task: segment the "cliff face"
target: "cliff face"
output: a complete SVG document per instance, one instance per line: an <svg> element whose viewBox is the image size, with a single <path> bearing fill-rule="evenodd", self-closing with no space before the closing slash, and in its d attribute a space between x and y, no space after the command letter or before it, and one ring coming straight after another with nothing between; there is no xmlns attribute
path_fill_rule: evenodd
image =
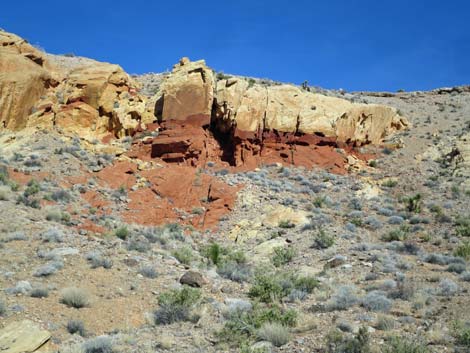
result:
<svg viewBox="0 0 470 353"><path fill-rule="evenodd" d="M191 62L185 57L174 67L173 71L163 82L158 96L156 110L163 123L172 124L172 129L168 129L164 132L165 138L156 138L153 143L153 152L155 156L180 161L190 159L197 164L197 159L209 154L208 148L199 146L208 146L204 135L210 120L211 129L222 147L224 159L236 166L246 165L255 166L261 162L283 161L292 164L312 165L317 164L323 159L333 159L331 153L334 147L359 146L369 144L379 144L386 137L409 126L408 121L393 108L379 105L356 104L343 99L311 93L290 85L279 85L267 86L251 82L241 78L227 78L217 81L213 74L203 61ZM312 148L326 150L323 158L312 152ZM179 146L170 157L168 150L171 145ZM191 125L190 132L187 125ZM182 133L185 129L189 133Z"/></svg>
<svg viewBox="0 0 470 353"><path fill-rule="evenodd" d="M66 133L77 134L85 138L99 138L111 133L117 137L131 134L139 125L154 121L153 112L146 111L145 98L136 93L138 86L119 66L91 61L83 66L69 69L57 66L50 62L45 54L34 48L18 36L5 32L0 32L0 128L15 130L27 127L60 128Z"/></svg>
<svg viewBox="0 0 470 353"><path fill-rule="evenodd" d="M312 93L291 85L264 85L241 78L217 78L203 60L194 62L184 57L163 80L157 93L152 98L139 93L140 85L118 66L84 59L73 65L65 65L59 60L53 60L18 36L0 31L0 129L18 130L26 127L56 129L68 135L77 135L88 140L128 137L147 128L149 124L161 133L151 141L150 156L164 161L198 165L216 157L236 166L255 166L262 162L285 162L291 164L313 165L321 163L322 159L334 159L330 153L338 146L345 149L368 144L379 144L388 136L409 126L408 121L393 108L381 105L352 103L348 100ZM320 150L326 153L322 157Z"/></svg>

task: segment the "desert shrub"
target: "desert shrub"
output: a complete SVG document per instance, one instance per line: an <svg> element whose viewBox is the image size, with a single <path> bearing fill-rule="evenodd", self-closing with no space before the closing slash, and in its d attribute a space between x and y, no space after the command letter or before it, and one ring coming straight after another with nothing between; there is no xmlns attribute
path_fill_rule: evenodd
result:
<svg viewBox="0 0 470 353"><path fill-rule="evenodd" d="M6 304L2 301L0 299L0 317L5 316L7 312L7 308Z"/></svg>
<svg viewBox="0 0 470 353"><path fill-rule="evenodd" d="M398 181L392 179L388 179L382 183L382 186L391 188L395 187L398 183Z"/></svg>
<svg viewBox="0 0 470 353"><path fill-rule="evenodd" d="M449 279L443 279L439 282L437 292L436 294L442 296L446 296L446 297L455 295L458 291L459 287L456 283Z"/></svg>
<svg viewBox="0 0 470 353"><path fill-rule="evenodd" d="M262 302L268 303L278 301L292 292L292 290L300 290L310 294L314 288L318 287L319 283L314 277L303 277L290 273L274 273L267 271L263 271L261 270L256 273L251 287L248 294L251 298L256 298Z"/></svg>
<svg viewBox="0 0 470 353"><path fill-rule="evenodd" d="M253 284L249 291L248 295L253 298L258 298L260 301L269 303L270 302L279 300L286 294L282 285L282 284L277 277L270 274L256 273Z"/></svg>
<svg viewBox="0 0 470 353"><path fill-rule="evenodd" d="M349 285L339 286L334 295L330 299L327 304L327 309L331 311L338 310L346 310L351 307L358 303L357 290L354 286Z"/></svg>
<svg viewBox="0 0 470 353"><path fill-rule="evenodd" d="M267 323L276 324L286 327L292 327L296 325L297 319L297 313L294 309L283 310L277 305L273 305L269 307L264 307L260 305L255 305L252 310L237 310L230 312L223 329L217 334L222 340L234 344L243 342L257 336L261 327Z"/></svg>
<svg viewBox="0 0 470 353"><path fill-rule="evenodd" d="M63 241L63 234L61 230L53 228L51 228L46 231L40 234L41 239L45 242L55 243L59 243Z"/></svg>
<svg viewBox="0 0 470 353"><path fill-rule="evenodd" d="M461 280L466 282L470 282L470 271L466 271L462 273L460 277Z"/></svg>
<svg viewBox="0 0 470 353"><path fill-rule="evenodd" d="M352 336L347 336L336 330L329 333L326 337L326 352L331 353L370 353L370 340L367 328L361 327L356 335Z"/></svg>
<svg viewBox="0 0 470 353"><path fill-rule="evenodd" d="M205 210L203 207L194 207L191 212L192 214L196 215L200 215L204 214Z"/></svg>
<svg viewBox="0 0 470 353"><path fill-rule="evenodd" d="M257 336L261 339L272 343L275 347L280 347L284 345L289 342L290 336L289 329L285 326L278 323L266 322L259 328L257 332Z"/></svg>
<svg viewBox="0 0 470 353"><path fill-rule="evenodd" d="M454 252L454 256L460 257L468 261L469 259L470 261L470 241L467 241L463 242L456 248Z"/></svg>
<svg viewBox="0 0 470 353"><path fill-rule="evenodd" d="M320 197L316 197L313 202L313 205L318 208L322 208L326 201L326 198L323 196L318 196Z"/></svg>
<svg viewBox="0 0 470 353"><path fill-rule="evenodd" d="M409 229L405 225L401 227L393 230L386 234L382 236L382 240L385 241L389 242L396 241L405 241L408 236Z"/></svg>
<svg viewBox="0 0 470 353"><path fill-rule="evenodd" d="M111 338L107 336L100 336L95 338L85 341L82 346L83 353L111 353L115 352L115 351Z"/></svg>
<svg viewBox="0 0 470 353"><path fill-rule="evenodd" d="M67 331L71 334L78 334L83 337L87 334L86 333L83 321L79 320L69 320L67 323L66 327Z"/></svg>
<svg viewBox="0 0 470 353"><path fill-rule="evenodd" d="M445 255L436 253L432 253L424 256L424 261L432 264L447 265L451 264L452 263L463 263L464 265L465 261L462 258Z"/></svg>
<svg viewBox="0 0 470 353"><path fill-rule="evenodd" d="M204 256L211 261L211 263L217 266L220 264L223 253L226 253L226 249L221 246L217 243L212 243L202 251L202 255Z"/></svg>
<svg viewBox="0 0 470 353"><path fill-rule="evenodd" d="M101 267L105 269L108 269L112 268L113 264L113 262L111 259L102 257L101 256L98 256L91 258L89 261L91 265L91 268L95 269Z"/></svg>
<svg viewBox="0 0 470 353"><path fill-rule="evenodd" d="M115 230L115 236L123 240L126 240L129 235L129 231L127 227L126 226L122 226Z"/></svg>
<svg viewBox="0 0 470 353"><path fill-rule="evenodd" d="M281 228L285 229L294 228L295 226L295 224L288 220L281 220L280 222L279 220L278 227Z"/></svg>
<svg viewBox="0 0 470 353"><path fill-rule="evenodd" d="M46 218L46 220L61 223L68 224L70 221L70 214L66 212L62 212L57 210L51 210L47 213Z"/></svg>
<svg viewBox="0 0 470 353"><path fill-rule="evenodd" d="M199 302L201 295L200 290L186 286L184 286L180 289L176 289L163 293L159 296L159 302L160 308L154 312L154 322L158 325L166 325L181 321L187 321L191 319L191 309Z"/></svg>
<svg viewBox="0 0 470 353"><path fill-rule="evenodd" d="M7 167L3 165L0 165L0 185L7 185L9 180L9 175Z"/></svg>
<svg viewBox="0 0 470 353"><path fill-rule="evenodd" d="M453 336L455 337L457 345L463 347L470 349L470 324L468 323L465 324L461 322L457 322L454 324L453 331Z"/></svg>
<svg viewBox="0 0 470 353"><path fill-rule="evenodd" d="M416 287L414 283L412 281L405 279L402 280L398 281L396 287L389 291L388 293L388 297L394 299L400 299L409 301L410 300L414 297L416 291Z"/></svg>
<svg viewBox="0 0 470 353"><path fill-rule="evenodd" d="M180 248L173 251L172 254L180 263L188 265L193 261L194 257L193 251L191 247L189 246L184 246Z"/></svg>
<svg viewBox="0 0 470 353"><path fill-rule="evenodd" d="M225 262L217 268L217 273L224 278L229 279L233 281L240 282L248 281L252 275L252 271L250 266L244 263L238 263L234 261L229 262Z"/></svg>
<svg viewBox="0 0 470 353"><path fill-rule="evenodd" d="M242 250L236 250L221 246L217 243L213 242L208 246L201 250L201 254L211 262L214 265L218 267L218 269L224 267L228 264L237 264L241 265L246 263L246 257Z"/></svg>
<svg viewBox="0 0 470 353"><path fill-rule="evenodd" d="M40 186L39 182L34 179L31 179L28 183L26 188L23 193L23 196L27 198L40 192Z"/></svg>
<svg viewBox="0 0 470 353"><path fill-rule="evenodd" d="M418 194L415 195L410 197L404 198L404 201L406 205L406 209L410 212L416 213L420 213L421 212L422 200L422 195L418 193Z"/></svg>
<svg viewBox="0 0 470 353"><path fill-rule="evenodd" d="M470 237L470 216L468 215L466 216L458 216L455 221L455 230L457 235L465 237Z"/></svg>
<svg viewBox="0 0 470 353"><path fill-rule="evenodd" d="M466 266L465 264L457 263L452 263L447 267L447 271L450 272L460 274L466 271Z"/></svg>
<svg viewBox="0 0 470 353"><path fill-rule="evenodd" d="M382 291L372 291L365 296L362 301L362 306L371 311L380 312L388 312L392 305L392 301L385 296Z"/></svg>
<svg viewBox="0 0 470 353"><path fill-rule="evenodd" d="M36 271L32 274L36 277L46 277L51 275L55 273L59 270L63 268L63 262L59 261L55 261L50 263L43 265L36 269Z"/></svg>
<svg viewBox="0 0 470 353"><path fill-rule="evenodd" d="M391 216L390 218L389 216L388 222L389 224L398 225L403 223L404 221L403 217L399 216Z"/></svg>
<svg viewBox="0 0 470 353"><path fill-rule="evenodd" d="M7 243L7 242L16 241L21 241L28 240L28 238L24 232L20 231L16 232L14 232L5 237L6 238L1 239L1 241Z"/></svg>
<svg viewBox="0 0 470 353"><path fill-rule="evenodd" d="M274 253L271 259L272 262L275 267L279 267L288 263L291 262L295 255L295 249L291 247L284 247L280 246L275 248L274 249Z"/></svg>
<svg viewBox="0 0 470 353"><path fill-rule="evenodd" d="M30 294L31 297L36 298L43 298L48 297L49 293L48 289L43 287L36 287L38 288L33 288Z"/></svg>
<svg viewBox="0 0 470 353"><path fill-rule="evenodd" d="M393 317L383 315L379 315L376 323L375 328L382 331L387 331L393 329L395 326L395 321Z"/></svg>
<svg viewBox="0 0 470 353"><path fill-rule="evenodd" d="M382 352L385 353L427 353L429 352L428 348L418 341L414 341L400 337L393 337L385 346Z"/></svg>
<svg viewBox="0 0 470 353"><path fill-rule="evenodd" d="M335 241L334 237L326 233L323 229L319 229L314 239L314 243L311 247L318 249L325 249L330 247L334 245Z"/></svg>
<svg viewBox="0 0 470 353"><path fill-rule="evenodd" d="M40 201L36 198L30 196L26 196L23 194L17 197L17 204L19 204L21 203L28 207L39 209L40 207Z"/></svg>
<svg viewBox="0 0 470 353"><path fill-rule="evenodd" d="M61 294L60 302L70 307L77 308L77 309L82 308L88 306L90 302L88 293L83 289L74 287L70 287L64 289Z"/></svg>
<svg viewBox="0 0 470 353"><path fill-rule="evenodd" d="M153 266L143 266L139 271L139 273L143 276L147 278L153 279L157 277L159 275Z"/></svg>
<svg viewBox="0 0 470 353"><path fill-rule="evenodd" d="M148 240L144 237L139 237L135 236L128 240L126 244L126 248L131 251L133 250L139 252L144 253L150 250L151 246Z"/></svg>
<svg viewBox="0 0 470 353"><path fill-rule="evenodd" d="M62 202L67 203L71 201L72 197L68 191L63 189L59 189L59 190L52 192L50 196L51 199L57 202Z"/></svg>

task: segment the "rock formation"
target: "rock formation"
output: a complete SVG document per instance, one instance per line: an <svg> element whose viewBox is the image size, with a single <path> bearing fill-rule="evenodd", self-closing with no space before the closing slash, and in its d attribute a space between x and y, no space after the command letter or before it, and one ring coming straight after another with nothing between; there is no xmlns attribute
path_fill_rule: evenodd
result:
<svg viewBox="0 0 470 353"><path fill-rule="evenodd" d="M348 100L312 93L291 85L262 84L239 77L218 79L203 60L192 62L184 57L164 79L158 93L153 97L145 97L139 93L139 85L117 65L87 60L71 60L69 65L36 49L19 37L5 32L0 32L0 129L18 130L26 127L56 129L68 135L76 135L89 140L128 136L144 130L149 123L154 130L159 130L159 135L141 146L153 158L159 158L166 162L196 166L218 159L235 166L255 167L262 162L280 162L310 166L326 163L342 169L347 160L335 150L338 146L353 154L351 147L369 144L379 144L389 135L408 127L408 121L393 108L381 105L352 103Z"/></svg>
<svg viewBox="0 0 470 353"><path fill-rule="evenodd" d="M0 31L0 128L15 130L31 127L51 128L55 126L71 134L78 134L82 137L92 139L102 137L109 133L119 137L132 134L140 125L154 121L153 112L147 110L144 98L137 93L138 86L119 66L103 63L95 63L71 69L56 66L48 61L46 55L33 47L16 35Z"/></svg>
<svg viewBox="0 0 470 353"><path fill-rule="evenodd" d="M223 151L223 159L234 165L256 166L262 161L282 161L293 164L313 165L321 163L322 158L330 159L333 157L327 153L323 156L310 153L313 146L329 146L330 150L339 145L345 148L352 145L379 144L389 135L408 127L408 121L393 108L380 105L355 104L343 99L311 93L291 85L277 85L267 86L251 82L243 78L226 78L216 81L212 72L203 61L190 62L187 58L183 58L174 68L172 72L163 82L155 110L162 124L170 123L173 129L164 128L164 137L158 137L153 141L152 156L180 162L189 159L193 165L196 159L207 154L207 140L205 131L210 119L212 132L218 140ZM170 155L172 148L174 153Z"/></svg>

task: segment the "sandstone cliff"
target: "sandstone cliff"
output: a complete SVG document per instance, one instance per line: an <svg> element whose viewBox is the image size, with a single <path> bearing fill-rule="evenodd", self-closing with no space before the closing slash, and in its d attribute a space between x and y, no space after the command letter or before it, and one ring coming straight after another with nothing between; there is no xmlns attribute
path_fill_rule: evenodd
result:
<svg viewBox="0 0 470 353"><path fill-rule="evenodd" d="M146 110L145 98L137 93L138 85L117 65L92 62L80 67L69 69L55 65L47 60L47 56L16 35L0 31L0 128L16 130L28 127L50 128L57 127L70 134L77 134L84 138L92 139L102 137L110 133L117 137L129 135L138 127L154 120L153 112Z"/></svg>
<svg viewBox="0 0 470 353"><path fill-rule="evenodd" d="M261 84L239 77L223 77L219 80L203 60L192 62L184 57L163 80L158 92L152 98L139 93L139 84L118 66L86 59L59 59L39 51L18 36L0 31L0 129L18 130L24 128L56 129L68 135L77 135L90 141L98 139L106 140L110 137L120 138L144 130L149 124L161 133L151 141L149 154L164 161L198 165L217 157L235 166L255 166L262 162L284 162L292 164L317 165L326 160L335 160L334 164L340 166L345 156L331 156L331 151L338 146L346 150L354 146L381 143L387 137L409 126L407 120L398 114L396 109L382 105L353 103L344 99L312 93L292 85Z"/></svg>

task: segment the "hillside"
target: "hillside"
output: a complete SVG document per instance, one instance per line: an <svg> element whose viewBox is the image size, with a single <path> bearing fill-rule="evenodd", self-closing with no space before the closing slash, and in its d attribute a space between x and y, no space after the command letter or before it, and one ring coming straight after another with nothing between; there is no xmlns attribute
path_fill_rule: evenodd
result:
<svg viewBox="0 0 470 353"><path fill-rule="evenodd" d="M470 85L423 92L344 92L213 72L203 60L181 59L169 73L130 76L117 65L78 57L46 54L12 33L0 32L0 348L14 346L1 330L25 319L33 322L48 338L41 351L98 353L121 352L465 352L470 351L470 218Z"/></svg>

